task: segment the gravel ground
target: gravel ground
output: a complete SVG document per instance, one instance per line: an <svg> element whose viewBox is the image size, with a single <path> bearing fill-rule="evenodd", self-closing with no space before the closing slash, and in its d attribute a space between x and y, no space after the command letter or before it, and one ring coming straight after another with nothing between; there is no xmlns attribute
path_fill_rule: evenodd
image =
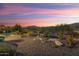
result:
<svg viewBox="0 0 79 59"><path fill-rule="evenodd" d="M79 48L73 48L61 47L57 48L53 47L53 45L49 43L51 42L43 42L40 40L32 40L35 38L31 37L27 37L26 39L25 37L25 40L19 43L17 49L17 54L15 55L20 56L18 55L27 56L79 56Z"/></svg>

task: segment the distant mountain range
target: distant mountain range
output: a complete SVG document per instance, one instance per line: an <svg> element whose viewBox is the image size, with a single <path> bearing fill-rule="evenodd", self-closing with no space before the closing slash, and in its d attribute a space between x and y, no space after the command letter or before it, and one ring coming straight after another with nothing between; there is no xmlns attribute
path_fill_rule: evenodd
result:
<svg viewBox="0 0 79 59"><path fill-rule="evenodd" d="M79 27L79 23L73 23L68 25L75 27ZM26 28L32 28L30 27L36 28L37 27L38 29L38 26L29 26ZM50 27L51 27L51 26L50 25Z"/></svg>
<svg viewBox="0 0 79 59"><path fill-rule="evenodd" d="M73 23L71 24L67 24L69 25L75 29L75 30L79 30L79 23ZM36 26L29 26L27 27L23 27L25 28L35 30L39 29L40 27ZM52 28L52 25L51 27L41 27L41 28L45 29L43 28Z"/></svg>
<svg viewBox="0 0 79 59"><path fill-rule="evenodd" d="M71 23L73 24L68 24L76 30L79 30L79 23Z"/></svg>
<svg viewBox="0 0 79 59"><path fill-rule="evenodd" d="M72 26L75 27L79 27L79 23L78 23L69 24Z"/></svg>

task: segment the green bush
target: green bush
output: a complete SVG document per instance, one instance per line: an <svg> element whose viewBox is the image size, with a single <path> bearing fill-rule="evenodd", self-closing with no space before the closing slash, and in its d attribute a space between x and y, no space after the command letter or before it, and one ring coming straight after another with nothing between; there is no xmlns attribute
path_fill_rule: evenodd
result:
<svg viewBox="0 0 79 59"><path fill-rule="evenodd" d="M0 42L0 55L7 56L5 55L11 56L15 55L16 51L16 46L14 46L14 45L2 42Z"/></svg>
<svg viewBox="0 0 79 59"><path fill-rule="evenodd" d="M53 47L58 48L62 46L60 46L56 45Z"/></svg>
<svg viewBox="0 0 79 59"><path fill-rule="evenodd" d="M0 42L4 41L5 37L4 36L0 36Z"/></svg>
<svg viewBox="0 0 79 59"><path fill-rule="evenodd" d="M69 36L67 40L67 47L73 47L74 43L73 36Z"/></svg>

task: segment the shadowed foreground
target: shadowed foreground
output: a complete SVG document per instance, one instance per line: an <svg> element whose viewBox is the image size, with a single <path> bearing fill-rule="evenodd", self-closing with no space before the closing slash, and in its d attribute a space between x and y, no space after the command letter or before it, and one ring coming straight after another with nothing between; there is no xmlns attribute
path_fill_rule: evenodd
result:
<svg viewBox="0 0 79 59"><path fill-rule="evenodd" d="M19 44L17 48L17 52L21 53L25 56L79 56L79 48L78 47L76 48L60 47L58 48L53 47L53 45L48 42L46 42L38 40L32 40L35 38L30 38L32 37L28 38L30 37L26 38L25 39L23 42L19 43Z"/></svg>

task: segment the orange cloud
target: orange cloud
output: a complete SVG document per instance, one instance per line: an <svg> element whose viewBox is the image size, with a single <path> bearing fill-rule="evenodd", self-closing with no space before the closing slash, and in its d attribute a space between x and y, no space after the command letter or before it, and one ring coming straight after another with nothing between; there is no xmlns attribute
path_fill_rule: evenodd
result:
<svg viewBox="0 0 79 59"><path fill-rule="evenodd" d="M22 25L23 26L33 26L31 25L38 26L54 26L58 24L62 24L63 22L63 24L69 22L69 18L68 20L63 18L49 18L45 19L39 18L41 19L17 19L16 21L17 23Z"/></svg>
<svg viewBox="0 0 79 59"><path fill-rule="evenodd" d="M79 22L79 18L66 18L62 17L64 18L51 18L43 19L45 18L33 19L7 19L0 21L0 24L9 25L11 26L17 24L21 24L23 26L41 26L45 27L46 26L54 26L58 24L67 24L77 22Z"/></svg>

